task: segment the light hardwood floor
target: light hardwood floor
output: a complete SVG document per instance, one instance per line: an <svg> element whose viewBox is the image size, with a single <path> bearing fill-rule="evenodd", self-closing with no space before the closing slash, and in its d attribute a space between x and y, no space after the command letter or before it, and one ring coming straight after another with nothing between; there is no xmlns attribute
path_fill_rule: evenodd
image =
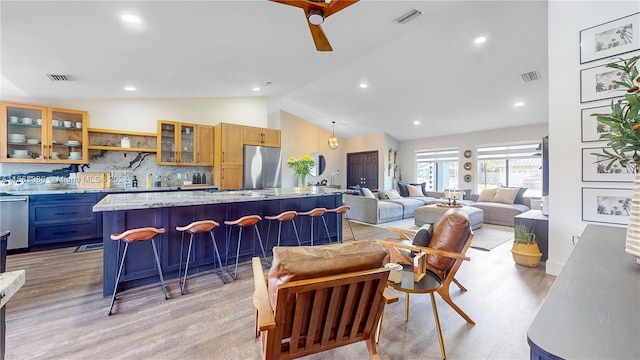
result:
<svg viewBox="0 0 640 360"><path fill-rule="evenodd" d="M27 279L23 287L7 305L7 359L260 359L260 341L253 337L252 275L249 261L241 265L238 281L224 285L210 272L189 276L186 294L181 297L176 278L167 281L170 299L165 301L158 286L150 286L125 292L116 303L113 316L106 316L110 299L101 295L102 250L74 253L74 247L56 250L13 255L8 256L8 270L26 269ZM452 297L476 322L475 326L469 325L436 295L448 359L529 359L526 335L528 326L555 278L544 274L544 264L534 269L514 265L510 252L510 242L488 252L471 249L466 253L472 260L462 265L457 277L470 291L462 293L452 286ZM395 359L440 358L440 353L429 295L415 295L411 296L410 319L404 322L404 295L399 294L400 301L386 307L381 338L378 345L381 359ZM307 357L311 359L368 359L364 342ZM392 234L376 227L352 223L357 240L384 238ZM345 225L345 239L352 236Z"/></svg>

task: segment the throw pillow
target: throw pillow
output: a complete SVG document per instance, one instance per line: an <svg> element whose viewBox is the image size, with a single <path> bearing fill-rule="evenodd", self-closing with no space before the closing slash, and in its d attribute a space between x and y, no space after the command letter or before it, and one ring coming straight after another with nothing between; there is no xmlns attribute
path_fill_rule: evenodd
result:
<svg viewBox="0 0 640 360"><path fill-rule="evenodd" d="M524 199L523 201L524 194L528 189L529 188L520 187L517 195L514 201L514 204L524 204Z"/></svg>
<svg viewBox="0 0 640 360"><path fill-rule="evenodd" d="M385 192L387 199L393 200L402 198L398 191L397 191L393 189L385 191Z"/></svg>
<svg viewBox="0 0 640 360"><path fill-rule="evenodd" d="M509 188L499 187L501 188L497 188L496 194L494 198L493 197L493 202L497 203L512 204L513 204L516 197L517 196L520 189L518 188Z"/></svg>
<svg viewBox="0 0 640 360"><path fill-rule="evenodd" d="M414 237L412 241L412 245L427 247L431 240L433 233L433 224L429 223L430 224L424 224L418 231Z"/></svg>
<svg viewBox="0 0 640 360"><path fill-rule="evenodd" d="M407 197L409 196L407 186L407 184L400 182L397 185L399 194L403 197Z"/></svg>
<svg viewBox="0 0 640 360"><path fill-rule="evenodd" d="M366 188L362 188L361 190L363 193L365 197L370 198L377 198L370 189Z"/></svg>
<svg viewBox="0 0 640 360"><path fill-rule="evenodd" d="M485 189L481 192L477 201L480 202L492 202L497 192L497 188L487 188L489 189Z"/></svg>
<svg viewBox="0 0 640 360"><path fill-rule="evenodd" d="M425 195L423 195L421 187L418 185L409 185L407 186L408 192L410 197L422 197Z"/></svg>
<svg viewBox="0 0 640 360"><path fill-rule="evenodd" d="M424 182L422 183L412 183L409 185L419 185L421 188L422 195L420 196L427 196L426 193L426 183Z"/></svg>
<svg viewBox="0 0 640 360"><path fill-rule="evenodd" d="M349 189L358 191L358 195L363 196L361 195L365 195L364 194L362 190L362 187L358 184L359 185L351 186L350 185Z"/></svg>

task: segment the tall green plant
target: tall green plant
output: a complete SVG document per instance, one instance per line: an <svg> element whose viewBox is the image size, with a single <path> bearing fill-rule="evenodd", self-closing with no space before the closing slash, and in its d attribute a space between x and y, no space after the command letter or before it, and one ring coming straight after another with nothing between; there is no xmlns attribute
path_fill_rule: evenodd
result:
<svg viewBox="0 0 640 360"><path fill-rule="evenodd" d="M514 240L516 243L525 244L534 244L535 242L535 237L531 235L533 235L531 230L526 225L522 224L519 224L514 226Z"/></svg>
<svg viewBox="0 0 640 360"><path fill-rule="evenodd" d="M628 59L606 64L606 67L619 70L620 81L614 81L614 85L618 86L620 90L626 92L622 100L612 101L610 114L591 114L596 117L599 123L609 126L612 132L600 134L600 139L608 140L607 146L611 149L603 148L603 154L593 154L602 157L599 161L607 163L607 170L617 163L633 172L637 171L640 160L640 91L640 79L636 65L640 56L635 56Z"/></svg>

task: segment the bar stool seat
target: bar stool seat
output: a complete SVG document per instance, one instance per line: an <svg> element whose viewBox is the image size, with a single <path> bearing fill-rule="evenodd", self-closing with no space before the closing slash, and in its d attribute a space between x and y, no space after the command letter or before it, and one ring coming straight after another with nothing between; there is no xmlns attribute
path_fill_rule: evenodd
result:
<svg viewBox="0 0 640 360"><path fill-rule="evenodd" d="M346 214L350 207L349 205L343 205L333 209L327 209L326 212L329 213L335 213L337 216L337 227L338 231L340 229L339 224L342 220L342 214L344 214L352 234L352 240L356 241L355 240L355 237L349 220Z"/></svg>
<svg viewBox="0 0 640 360"><path fill-rule="evenodd" d="M125 245L122 259L119 268L113 293L108 315L112 315L112 309L116 300L117 290L125 260L129 244L135 242L151 240L151 242L158 272L161 282L161 288L166 301L168 297L160 264L157 248L155 242L155 236L166 232L164 228L145 227L143 228L130 229L120 234L111 234L110 239L117 241L124 241Z"/></svg>
<svg viewBox="0 0 640 360"><path fill-rule="evenodd" d="M262 252L264 261L267 266L270 266L267 259L266 254L259 231L256 223L263 219L258 215L247 215L235 220L227 220L223 223L228 226L226 246L226 256L225 267L227 267L229 256L228 256L230 245L231 233L234 225L239 228L238 240L235 264L235 269L233 274L229 273L235 281L237 278L237 270L238 266L242 235L242 230L244 227L253 226Z"/></svg>
<svg viewBox="0 0 640 360"><path fill-rule="evenodd" d="M301 244L296 225L294 219L297 215L297 211L286 211L277 215L273 215L265 216L264 219L269 221L268 232L266 241L266 245L267 249L270 237L270 230L272 221L276 220L279 221L278 228L278 239L277 246L280 246L281 242L281 231L282 223L286 221L291 221L298 243L299 247Z"/></svg>
<svg viewBox="0 0 640 360"><path fill-rule="evenodd" d="M322 219L327 236L331 242L330 232L329 234L327 225L323 215L326 213L327 209L325 208L315 208L305 212L297 212L297 216L309 216L311 220L310 232L311 236L311 246L315 245L314 244L314 235L313 226L315 217L319 217Z"/></svg>
<svg viewBox="0 0 640 360"><path fill-rule="evenodd" d="M223 272L227 268L223 268L219 252L213 230L220 225L218 222L211 220L199 220L191 223L185 226L177 226L175 230L182 232L180 252L180 260L178 281L180 286L181 294L183 296L188 272L190 255L191 255L192 245L195 234L208 232L211 238L214 250L214 270L224 285L227 281L224 279ZM185 268L184 278L181 277L182 261L182 254L184 238L184 233L189 233L190 235L188 250ZM218 267L215 266L217 259Z"/></svg>

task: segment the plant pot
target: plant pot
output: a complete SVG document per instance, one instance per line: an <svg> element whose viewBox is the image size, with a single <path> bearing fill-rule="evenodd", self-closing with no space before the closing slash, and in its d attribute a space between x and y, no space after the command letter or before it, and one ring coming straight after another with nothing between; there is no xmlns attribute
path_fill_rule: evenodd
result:
<svg viewBox="0 0 640 360"><path fill-rule="evenodd" d="M511 252L512 252L513 259L517 264L529 267L537 267L540 261L542 255L540 251L537 243L529 244L524 244L514 241Z"/></svg>

